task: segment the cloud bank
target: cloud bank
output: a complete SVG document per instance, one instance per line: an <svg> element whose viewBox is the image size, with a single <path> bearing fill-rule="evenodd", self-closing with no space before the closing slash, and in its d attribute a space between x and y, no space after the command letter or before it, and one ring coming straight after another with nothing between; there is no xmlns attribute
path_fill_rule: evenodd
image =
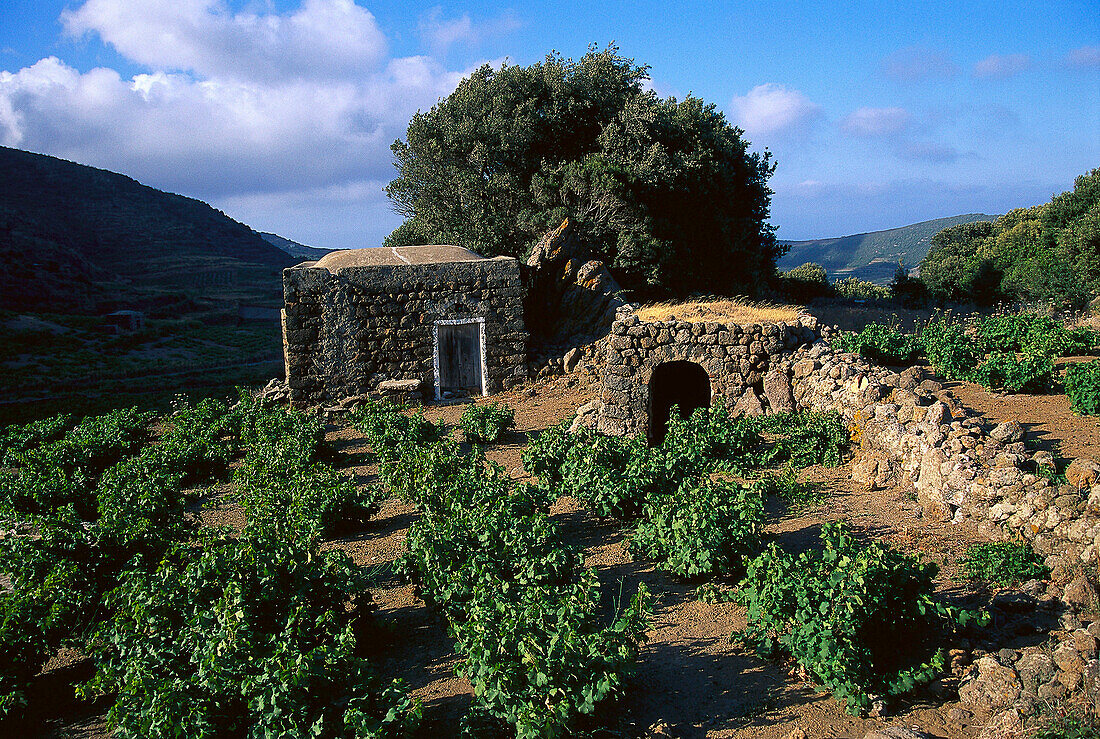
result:
<svg viewBox="0 0 1100 739"><path fill-rule="evenodd" d="M803 133L822 116L822 109L801 92L778 84L769 83L756 86L744 96L735 96L730 105L732 120L750 136L779 136Z"/></svg>
<svg viewBox="0 0 1100 739"><path fill-rule="evenodd" d="M386 201L380 187L394 175L389 144L403 136L409 117L450 93L463 75L428 56L393 57L373 15L349 0L308 0L288 13L231 12L215 0L90 0L61 16L65 31L75 38L97 36L132 63L149 70L126 79L113 69L96 68L82 73L53 55L14 72L0 71L0 144L49 154L125 173L152 186L215 201L248 201L258 210L264 197L275 207L295 194L346 203L338 194L351 188L376 205ZM468 34L482 33L476 25L468 24Z"/></svg>

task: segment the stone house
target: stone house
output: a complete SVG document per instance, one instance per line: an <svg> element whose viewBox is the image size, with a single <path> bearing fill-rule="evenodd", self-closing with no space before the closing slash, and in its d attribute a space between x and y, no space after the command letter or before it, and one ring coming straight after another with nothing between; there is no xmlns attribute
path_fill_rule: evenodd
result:
<svg viewBox="0 0 1100 739"><path fill-rule="evenodd" d="M526 333L523 317L523 288L518 261L509 257L486 258L458 246L409 246L333 251L315 262L308 262L283 270L285 308L282 313L286 377L292 401L306 402L335 400L399 387L430 399L465 394L487 395L513 386L526 379Z"/></svg>

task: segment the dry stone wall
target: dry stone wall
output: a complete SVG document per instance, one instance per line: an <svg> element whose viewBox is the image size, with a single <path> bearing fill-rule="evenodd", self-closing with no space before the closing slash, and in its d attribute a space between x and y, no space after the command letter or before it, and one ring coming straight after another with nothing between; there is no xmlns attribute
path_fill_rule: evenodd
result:
<svg viewBox="0 0 1100 739"><path fill-rule="evenodd" d="M336 273L307 264L284 270L284 353L291 400L312 403L374 393L384 381L419 381L419 391L430 398L435 388L433 327L437 321L471 320L484 322L485 374L488 393L510 388L526 379L526 334L523 317L523 291L517 260L503 257L476 261L344 268Z"/></svg>
<svg viewBox="0 0 1100 739"><path fill-rule="evenodd" d="M977 649L959 690L962 702L994 715L983 737L1013 736L1042 705L1068 700L1086 703L1093 712L1100 707L1100 621L1094 620L1099 599L1089 576L1096 576L1100 543L1100 465L1085 459L1073 462L1062 485L1052 480L1053 460L1049 452L1030 450L1019 422L1011 421L993 426L963 410L917 367L898 373L872 364L855 355L837 352L821 341L777 363L773 371L788 376L798 408L824 411L837 409L848 421L857 448L852 478L877 488L895 484L913 487L922 515L955 522L971 518L989 539L1028 540L1054 574L1050 586L1036 581L997 596L991 607L1005 620L1027 614L1053 636L1049 642L986 654Z"/></svg>
<svg viewBox="0 0 1100 739"><path fill-rule="evenodd" d="M650 382L657 367L669 362L686 361L700 365L709 378L712 397L722 399L736 413L762 412L765 406L775 410L792 410L791 386L776 375L775 383L765 379L773 364L797 348L815 342L821 335L815 318L806 315L791 323L738 325L731 323L677 321L644 322L627 309L612 325L601 382L600 405L595 409L597 430L610 435L633 435L647 433L649 421Z"/></svg>

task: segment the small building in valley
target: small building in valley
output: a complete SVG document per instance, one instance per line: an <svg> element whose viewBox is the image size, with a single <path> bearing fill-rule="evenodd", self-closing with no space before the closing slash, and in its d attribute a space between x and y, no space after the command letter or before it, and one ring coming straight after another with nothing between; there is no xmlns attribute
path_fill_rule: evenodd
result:
<svg viewBox="0 0 1100 739"><path fill-rule="evenodd" d="M315 262L307 262L284 270L283 338L287 381L293 401L316 402L376 392L380 385L411 387L428 399L463 394L485 395L512 387L526 377L526 334L523 317L523 290L518 261L509 257L486 258L458 246L410 246L333 251Z"/></svg>

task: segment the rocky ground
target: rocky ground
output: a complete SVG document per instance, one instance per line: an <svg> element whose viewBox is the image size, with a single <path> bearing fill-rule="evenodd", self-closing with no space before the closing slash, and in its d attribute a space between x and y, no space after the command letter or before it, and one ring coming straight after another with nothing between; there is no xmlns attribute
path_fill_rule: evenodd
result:
<svg viewBox="0 0 1100 739"><path fill-rule="evenodd" d="M1100 624L1089 614L1062 614L1053 595L1064 595L1055 583L1035 582L1002 592L960 579L958 561L968 545L983 538L969 524L938 523L925 518L910 489L870 490L853 482L850 467L805 469L801 477L821 490L819 503L792 511L775 501L770 507L769 534L786 546L810 546L824 521L845 520L866 536L884 538L941 566L937 587L943 598L968 607L989 606L994 620L981 637L951 645L952 672L887 715L863 718L850 717L836 700L800 679L794 665L763 661L729 639L745 625L743 608L700 601L693 586L677 582L647 563L632 560L617 526L590 516L574 499L561 498L551 510L571 541L584 548L588 564L598 569L610 597L627 596L643 581L655 595L655 613L638 669L622 702L606 708L604 723L615 728L609 736L782 739L882 736L894 739L988 737L1013 737L1015 728L987 728L996 694L1030 680L1033 692L1046 685L1045 699L1055 702L1064 692L1048 686L1056 661L1075 665L1095 653ZM471 697L470 683L455 674L456 658L443 621L428 610L409 585L394 578L388 565L403 550L405 532L415 516L411 506L392 499L362 531L331 543L374 571L378 584L373 593L388 636L372 648L383 673L404 677L424 706L423 737L454 736ZM959 402L996 420L1016 418L1058 456L1100 458L1100 424L1067 414L1064 396L994 396L970 385L947 385ZM573 374L550 379L490 399L516 408L516 430L488 450L488 456L523 478L521 454L530 436L568 416L598 393L592 376L582 365ZM58 691L56 714L47 721L55 737L105 737L102 714L73 704ZM336 444L348 472L364 485L378 484L360 436L338 421L330 426L329 438ZM208 524L241 524L241 513L235 506L216 496L201 514ZM1080 634L1075 654L1052 653L1044 646L1058 628ZM425 415L455 427L466 403L430 405ZM64 655L49 666L58 676L82 669L79 655ZM1007 659L1017 667L1011 676L998 666Z"/></svg>

